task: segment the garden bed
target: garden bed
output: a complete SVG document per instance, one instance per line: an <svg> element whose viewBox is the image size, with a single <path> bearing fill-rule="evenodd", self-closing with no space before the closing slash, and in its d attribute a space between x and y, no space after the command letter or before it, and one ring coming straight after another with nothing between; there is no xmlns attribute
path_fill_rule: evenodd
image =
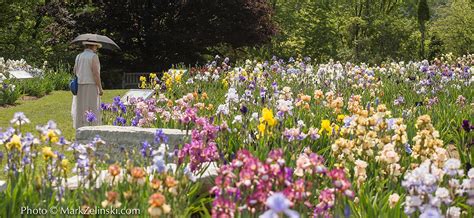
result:
<svg viewBox="0 0 474 218"><path fill-rule="evenodd" d="M14 125L28 120L21 114L16 114L12 124L16 129L2 130L8 184L15 184L0 195L4 199L5 217L16 210L10 206L25 202L45 207L51 204L60 207L138 208L152 216L188 217L192 215L256 217L265 214L287 214L304 217L316 216L395 217L426 216L472 217L474 201L474 150L474 126L471 119L474 109L473 71L474 55L455 59L444 58L444 63L423 61L370 67L364 64L341 64L337 62L317 64L307 60L271 61L267 62L249 61L231 68L228 59L218 60L201 68L169 70L160 79L155 73L141 79L140 87L155 90L155 97L148 99L131 99L126 103L118 96L101 105L103 123L110 126L86 127L86 131L77 134L80 143L68 142L61 137L66 131L60 131L53 122L39 127L37 135L26 135L28 125ZM189 132L190 139L175 142L167 135L166 128ZM215 174L206 183L197 179L207 173L209 162L214 165ZM68 112L71 105L49 103L46 107ZM101 133L120 147L112 149L99 137ZM77 178L74 187L66 185L66 178ZM32 121L36 113L25 113Z"/></svg>

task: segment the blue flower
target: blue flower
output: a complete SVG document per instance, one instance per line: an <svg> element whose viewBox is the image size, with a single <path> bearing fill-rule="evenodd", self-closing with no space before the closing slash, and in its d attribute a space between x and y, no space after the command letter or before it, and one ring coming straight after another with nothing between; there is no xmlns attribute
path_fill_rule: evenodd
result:
<svg viewBox="0 0 474 218"><path fill-rule="evenodd" d="M158 129L155 134L154 142L158 144L161 143L168 143L168 138L165 133L164 133L162 129Z"/></svg>
<svg viewBox="0 0 474 218"><path fill-rule="evenodd" d="M243 106L240 108L240 112L245 115L248 111L248 109L245 105L241 105Z"/></svg>
<svg viewBox="0 0 474 218"><path fill-rule="evenodd" d="M103 111L107 111L110 110L111 106L110 104L102 103L101 104L101 108Z"/></svg>
<svg viewBox="0 0 474 218"><path fill-rule="evenodd" d="M113 99L114 103L118 103L121 102L120 96L115 96Z"/></svg>
<svg viewBox="0 0 474 218"><path fill-rule="evenodd" d="M137 126L139 122L139 118L137 117L135 117L132 121L132 123L131 121L132 126Z"/></svg>
<svg viewBox="0 0 474 218"><path fill-rule="evenodd" d="M31 160L28 155L25 155L22 159L22 165L25 165L23 166L28 165L31 163Z"/></svg>
<svg viewBox="0 0 474 218"><path fill-rule="evenodd" d="M269 209L261 215L258 217L263 218L271 218L278 217L279 214L283 213L289 217L292 218L299 218L299 214L295 211L290 209L291 203L286 197L283 193L274 193L273 195L268 198L267 197L266 205Z"/></svg>
<svg viewBox="0 0 474 218"><path fill-rule="evenodd" d="M70 142L66 140L63 136L61 136L58 143L57 144L62 146L68 144L70 144Z"/></svg>
<svg viewBox="0 0 474 218"><path fill-rule="evenodd" d="M122 113L126 113L127 111L126 106L122 103L120 103L119 106L122 112Z"/></svg>
<svg viewBox="0 0 474 218"><path fill-rule="evenodd" d="M158 172L158 173L162 173L166 170L166 166L165 161L164 161L162 156L158 155L154 157L153 160L152 170Z"/></svg>
<svg viewBox="0 0 474 218"><path fill-rule="evenodd" d="M106 142L101 139L99 135L96 135L93 140L92 143L92 144L96 145L101 144L106 144Z"/></svg>
<svg viewBox="0 0 474 218"><path fill-rule="evenodd" d="M347 204L346 203L344 210L344 216L346 217L350 217L351 213L351 210L349 205Z"/></svg>
<svg viewBox="0 0 474 218"><path fill-rule="evenodd" d="M404 146L405 150L408 154L411 154L412 153L412 149L411 149L409 144L407 142Z"/></svg>
<svg viewBox="0 0 474 218"><path fill-rule="evenodd" d="M97 121L96 115L91 111L89 110L90 111L86 111L85 114L85 118L87 122L91 123Z"/></svg>
<svg viewBox="0 0 474 218"><path fill-rule="evenodd" d="M392 130L394 125L395 125L396 119L394 118L390 118L386 120L387 124L389 130Z"/></svg>
<svg viewBox="0 0 474 218"><path fill-rule="evenodd" d="M123 126L127 123L126 122L125 118L124 118L120 116L119 115L113 123L113 125L117 125L115 126L119 125Z"/></svg>
<svg viewBox="0 0 474 218"><path fill-rule="evenodd" d="M443 217L440 212L439 209L436 209L431 207L426 209L425 209L423 213L421 214L420 214L419 218L439 218Z"/></svg>
<svg viewBox="0 0 474 218"><path fill-rule="evenodd" d="M344 123L344 127L346 127L346 128L350 126L351 122L354 120L355 116L346 116L343 121Z"/></svg>
<svg viewBox="0 0 474 218"><path fill-rule="evenodd" d="M151 146L150 145L147 141L144 141L142 144L142 146L140 150L141 153L143 157L147 157L148 155L147 156L149 149L150 151Z"/></svg>

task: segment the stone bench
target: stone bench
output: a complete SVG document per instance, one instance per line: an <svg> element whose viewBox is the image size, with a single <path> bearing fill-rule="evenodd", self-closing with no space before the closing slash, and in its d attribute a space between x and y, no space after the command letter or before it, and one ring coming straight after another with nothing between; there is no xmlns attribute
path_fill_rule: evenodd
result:
<svg viewBox="0 0 474 218"><path fill-rule="evenodd" d="M141 144L145 141L153 144L157 128L126 127L118 126L108 126L88 126L79 128L76 132L76 142L84 144L91 142L98 135L102 140L106 142L106 145L99 145L97 148L96 153L100 155L108 154L110 163L123 158L122 148L129 151L133 149L137 151L141 148ZM181 145L188 141L185 131L177 129L162 129L163 133L168 137L168 144L170 149L174 149L176 146Z"/></svg>
<svg viewBox="0 0 474 218"><path fill-rule="evenodd" d="M131 148L142 145L140 144L145 141L152 143L154 142L155 134L158 129L154 128L126 127L118 126L90 126L77 129L76 134L76 142L85 144L91 142L97 135L106 142L106 146L99 146L95 152L110 154L111 160L116 160L121 158L119 149L122 145L126 148ZM205 191L210 188L217 173L218 168L216 163L205 163L206 171L200 175L194 174L197 180L203 182ZM163 133L168 137L168 144L171 148L176 145L183 144L189 140L185 131L174 129L162 129ZM76 189L79 183L79 178L76 176L72 176L65 182L68 189ZM104 182L107 175L107 170L101 170L97 180L97 186ZM7 185L5 181L0 181L0 192L6 189ZM166 164L173 172L176 168L176 164Z"/></svg>
<svg viewBox="0 0 474 218"><path fill-rule="evenodd" d="M127 127L120 126L116 126L105 125L101 126L90 126L82 127L76 130L76 141L80 143L86 143L90 142L98 135L103 140L109 144L130 146L135 145L140 145L142 142L147 141L153 143L156 131L159 129L157 128L147 128L135 127L125 126ZM168 137L168 144L174 146L186 142L186 132L178 129L162 129L163 133Z"/></svg>

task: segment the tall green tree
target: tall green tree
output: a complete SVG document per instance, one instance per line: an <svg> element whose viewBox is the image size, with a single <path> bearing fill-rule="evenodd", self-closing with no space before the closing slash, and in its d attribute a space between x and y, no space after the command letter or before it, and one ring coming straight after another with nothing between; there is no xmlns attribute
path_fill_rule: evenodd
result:
<svg viewBox="0 0 474 218"><path fill-rule="evenodd" d="M269 42L277 29L272 19L272 8L267 0L251 0L217 1L213 0L193 1L160 0L150 1L125 1L121 4L117 4L116 1L105 0L95 2L91 5L96 9L89 13L85 13L78 17L76 25L76 32L89 32L106 34L112 37L121 46L123 55L110 61L121 66L131 66L138 70L157 70L169 67L173 64L182 62L188 64L193 64L202 60L203 55L209 53L208 48L220 44L227 44L234 48L248 46L253 46Z"/></svg>
<svg viewBox="0 0 474 218"><path fill-rule="evenodd" d="M462 55L474 52L474 4L472 0L451 0L446 4L441 6L436 10L437 15L434 20L430 23L429 28L430 32L435 35L437 40L441 40L436 44L442 44L441 48L436 48L445 53L452 53L455 55Z"/></svg>
<svg viewBox="0 0 474 218"><path fill-rule="evenodd" d="M423 59L425 57L425 53L424 48L425 50L425 45L426 23L430 18L430 14L429 7L427 1L428 0L419 0L418 8L417 12L418 18L419 27L421 35L420 51L420 55Z"/></svg>
<svg viewBox="0 0 474 218"><path fill-rule="evenodd" d="M71 33L71 28L74 24L72 16L68 11L64 9L67 3L63 1L51 0L28 1L28 0L5 0L0 2L0 57L12 59L25 59L30 63L40 64L47 59L51 64L55 64L66 61L65 57L70 57L68 49L68 42L72 36Z"/></svg>

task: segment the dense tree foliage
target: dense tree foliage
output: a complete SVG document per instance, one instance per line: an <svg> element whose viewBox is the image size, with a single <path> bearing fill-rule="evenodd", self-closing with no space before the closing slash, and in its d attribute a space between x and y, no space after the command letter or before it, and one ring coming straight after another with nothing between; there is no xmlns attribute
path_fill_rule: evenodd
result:
<svg viewBox="0 0 474 218"><path fill-rule="evenodd" d="M262 49L254 49L252 55L258 54L268 56L275 55L287 57L297 54L313 57L322 61L332 58L347 60L377 63L386 60L402 60L419 59L428 54L432 57L448 52L453 52L457 55L462 55L473 51L472 42L474 21L472 21L473 5L472 1L435 0L431 1L417 0L388 0L380 1L370 0L352 1L330 0L315 1L307 0L273 0L277 20L281 29L281 34L273 38L272 44Z"/></svg>
<svg viewBox="0 0 474 218"><path fill-rule="evenodd" d="M295 55L310 56L317 60L324 61L331 58L343 60L377 63L386 60L406 60L437 56L441 53L452 52L456 55L462 55L474 51L474 5L471 0L386 0L382 1L368 0L353 1L349 0L238 0L224 1L210 0L188 1L190 0L123 1L121 5L112 0L92 1L59 1L55 0L21 1L5 0L0 3L0 56L15 59L26 58L31 63L41 63L47 59L51 64L70 63L76 52L69 44L70 40L80 33L91 32L109 35L123 48L122 52L103 56L104 65L136 71L158 71L169 67L174 63L194 64L216 54L230 56L235 59L242 59L250 56L268 58L272 56L289 57Z"/></svg>
<svg viewBox="0 0 474 218"><path fill-rule="evenodd" d="M98 32L109 35L119 43L125 52L124 60L132 62L134 66L140 66L148 70L156 69L160 64L179 63L177 62L191 63L199 61L203 54L207 53L208 47L223 43L236 47L259 45L270 41L270 37L275 33L276 27L271 18L272 12L270 7L265 0L244 0L222 1L209 0L199 1L180 1L170 0L148 1L126 1L122 4L116 4L116 1L110 1L104 0L93 4L97 9L91 13L85 13L78 17L77 28L78 32Z"/></svg>

